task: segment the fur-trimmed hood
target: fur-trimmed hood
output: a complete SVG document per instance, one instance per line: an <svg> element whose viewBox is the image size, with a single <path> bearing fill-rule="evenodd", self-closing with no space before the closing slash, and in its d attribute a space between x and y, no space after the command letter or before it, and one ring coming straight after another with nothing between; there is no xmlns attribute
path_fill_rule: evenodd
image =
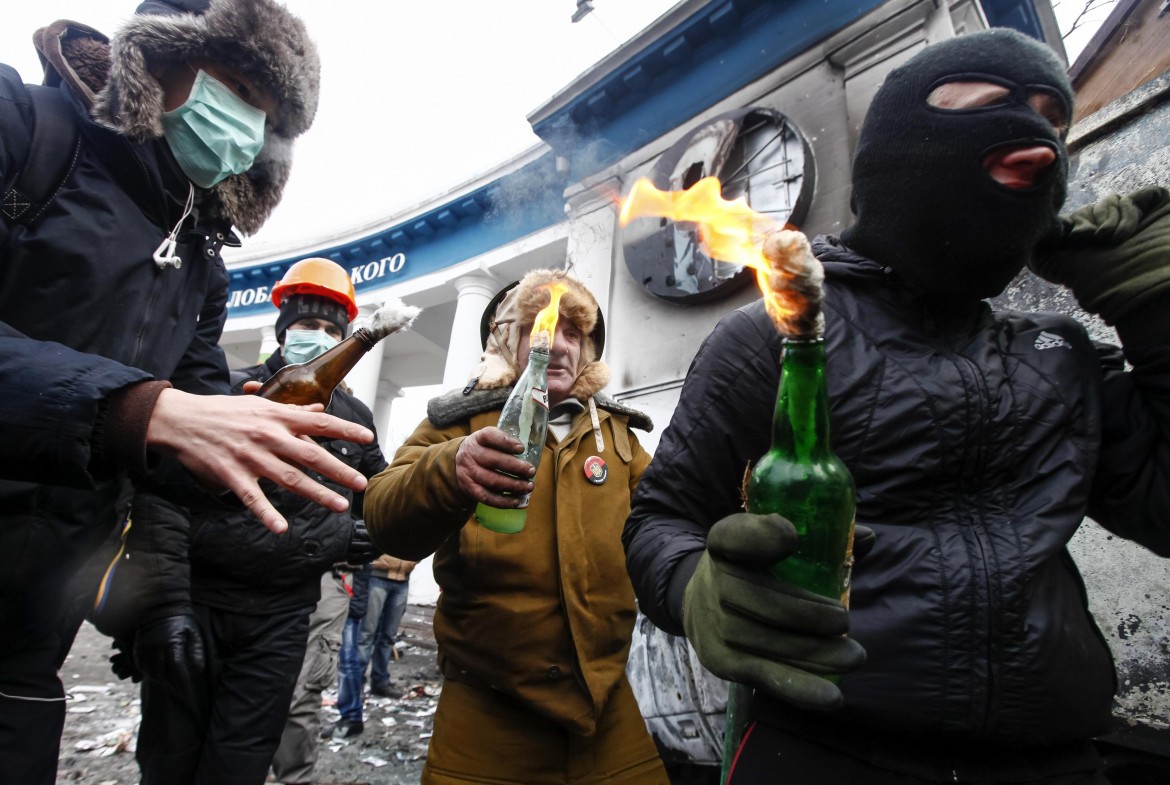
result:
<svg viewBox="0 0 1170 785"><path fill-rule="evenodd" d="M278 108L266 125L264 146L250 170L231 176L212 188L212 211L217 210L245 235L257 232L279 202L291 169L293 140L310 127L317 109L320 69L318 53L301 20L272 0L211 0L205 13L135 14L110 39L88 26L62 20L38 31L33 37L46 72L46 84L67 83L86 103L94 120L115 130L137 143L162 138L163 93L159 82L149 71L150 64L204 58L230 65L277 99Z"/></svg>
<svg viewBox="0 0 1170 785"><path fill-rule="evenodd" d="M559 318L573 322L583 335L578 375L569 395L583 403L600 391L610 380L609 368L597 359L604 342L604 333L599 306L591 292L579 281L562 270L537 269L529 272L513 287L500 293L488 307L493 313L485 314L486 330L483 353L469 377L465 391L511 388L522 371L517 356L522 330L530 328L539 312L550 302L549 284L560 283L567 287L559 302Z"/></svg>

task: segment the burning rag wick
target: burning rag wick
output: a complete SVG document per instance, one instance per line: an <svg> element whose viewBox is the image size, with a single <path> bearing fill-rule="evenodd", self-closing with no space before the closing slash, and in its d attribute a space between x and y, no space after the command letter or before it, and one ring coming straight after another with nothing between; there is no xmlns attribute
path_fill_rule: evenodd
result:
<svg viewBox="0 0 1170 785"><path fill-rule="evenodd" d="M786 337L796 340L815 339L823 334L822 300L823 268L813 254L806 238L798 231L778 227L774 220L751 209L743 197L728 201L722 198L722 186L717 178L707 176L685 191L660 191L646 177L636 181L621 208L620 219L622 227L636 217L651 216L695 223L703 251L714 261L753 268L769 314L778 331Z"/></svg>
<svg viewBox="0 0 1170 785"><path fill-rule="evenodd" d="M375 340L380 340L390 334L398 332L408 328L422 310L420 308L406 305L398 298L391 298L375 311L364 324L358 325L369 331Z"/></svg>
<svg viewBox="0 0 1170 785"><path fill-rule="evenodd" d="M766 268L757 268L757 279L762 290L770 292L765 298L767 310L779 332L792 340L811 340L823 336L824 322L822 307L824 274L823 267L813 254L807 238L801 232L782 229L766 234L761 252L769 264Z"/></svg>

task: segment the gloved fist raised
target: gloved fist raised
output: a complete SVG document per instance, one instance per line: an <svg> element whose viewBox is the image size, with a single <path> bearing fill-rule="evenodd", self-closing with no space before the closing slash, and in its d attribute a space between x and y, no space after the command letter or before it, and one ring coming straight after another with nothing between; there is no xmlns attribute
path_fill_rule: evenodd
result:
<svg viewBox="0 0 1170 785"><path fill-rule="evenodd" d="M1161 187L1147 187L1126 195L1112 195L1061 218L1061 231L1036 249L1030 268L1042 278L1068 287L1086 311L1099 314L1109 323L1115 325L1155 298L1165 302L1170 293L1170 192Z"/></svg>
<svg viewBox="0 0 1170 785"><path fill-rule="evenodd" d="M845 636L849 625L848 612L840 601L819 596L773 576L766 568L794 553L799 539L793 525L782 516L739 513L718 521L709 531L707 547L685 591L682 626L702 665L719 677L758 688L783 701L805 708L834 709L844 700L838 686L819 676L853 671L864 663L865 653L861 645ZM872 542L872 532L866 528L859 539Z"/></svg>
<svg viewBox="0 0 1170 785"><path fill-rule="evenodd" d="M186 693L193 687L196 677L204 671L205 657L201 631L193 614L181 613L147 623L137 630L133 647L135 663L141 672L156 682L176 692Z"/></svg>
<svg viewBox="0 0 1170 785"><path fill-rule="evenodd" d="M371 540L368 530L363 520L354 519L351 535L345 558L347 564L357 566L371 562L379 556L380 552Z"/></svg>

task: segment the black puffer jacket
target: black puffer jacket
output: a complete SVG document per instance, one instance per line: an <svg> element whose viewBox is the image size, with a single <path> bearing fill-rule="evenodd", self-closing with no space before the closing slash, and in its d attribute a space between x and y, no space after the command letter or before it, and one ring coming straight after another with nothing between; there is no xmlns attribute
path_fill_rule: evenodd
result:
<svg viewBox="0 0 1170 785"><path fill-rule="evenodd" d="M903 734L1031 745L1088 738L1107 729L1115 680L1110 653L1087 609L1082 581L1065 547L1086 516L1163 554L1170 552L1170 423L1156 418L1170 400L1167 374L1125 372L1118 349L1093 345L1078 322L1057 314L994 313L986 306L948 326L933 321L887 271L820 238L814 247L826 270L826 346L833 446L855 477L858 493L857 521L876 530L876 547L854 570L850 632L869 653L865 667L842 681L846 707L831 720L846 739L849 725ZM633 499L633 510L623 536L642 611L665 630L682 635L678 592L668 591L675 566L703 548L710 525L739 509L743 468L766 452L779 372L779 340L759 301L725 317L706 341L690 369L677 410Z"/></svg>
<svg viewBox="0 0 1170 785"><path fill-rule="evenodd" d="M218 250L230 232L226 222L187 218L181 245L182 267L159 270L151 255L181 216L189 187L158 142L136 145L91 121L82 100L65 86L60 97L71 105L83 141L73 168L45 214L30 228L0 216L0 387L5 393L0 412L0 600L0 626L8 640L19 641L35 618L52 625L51 617L28 607L54 608L62 588L56 571L44 579L45 560L56 562L68 573L116 526L115 503L123 485L116 473L92 460L92 440L101 402L113 391L151 377L171 380L175 386L192 392L228 392L228 372L218 341L225 318L228 279ZM0 181L6 184L26 163L33 122L27 89L13 70L0 65Z"/></svg>
<svg viewBox="0 0 1170 785"><path fill-rule="evenodd" d="M171 613L191 601L248 614L267 614L314 604L319 598L321 574L345 559L353 529L352 518L362 516L362 496L307 469L311 478L351 500L351 509L339 514L274 486L265 485L265 492L288 521L289 529L278 536L260 524L247 509L218 513L193 512L189 517L174 506L136 500L134 525L129 540L130 561L144 564L142 570L119 570L119 578L136 584L133 592L122 588L121 595L146 599L135 615L139 624ZM363 445L341 440L323 442L332 454L369 478L388 466L376 441ZM375 431L372 412L352 394L338 388L327 412ZM236 393L246 380L265 381L286 364L279 350L263 364L232 372Z"/></svg>

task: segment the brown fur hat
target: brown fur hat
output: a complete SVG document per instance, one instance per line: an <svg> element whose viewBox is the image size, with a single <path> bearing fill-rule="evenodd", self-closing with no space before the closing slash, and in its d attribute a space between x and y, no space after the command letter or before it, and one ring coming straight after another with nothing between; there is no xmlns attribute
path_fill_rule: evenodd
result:
<svg viewBox="0 0 1170 785"><path fill-rule="evenodd" d="M273 0L210 0L205 13L139 13L130 18L111 38L109 79L95 100L94 118L139 143L162 136L163 93L159 82L149 71L151 64L205 58L233 67L275 98L279 107L267 123L264 146L252 167L246 172L228 177L214 188L227 218L246 235L258 230L279 202L291 169L292 141L310 127L317 109L320 77L319 55L302 21Z"/></svg>
<svg viewBox="0 0 1170 785"><path fill-rule="evenodd" d="M559 318L571 320L584 335L577 379L570 393L571 397L585 400L597 393L608 383L610 376L609 368L597 358L604 341L599 304L583 283L561 270L538 269L529 272L499 300L491 314L485 314L487 326L484 351L468 380L467 391L475 387L485 390L511 386L522 371L517 356L522 330L530 329L539 311L549 304L550 297L545 285L558 282L568 286L559 303Z"/></svg>

